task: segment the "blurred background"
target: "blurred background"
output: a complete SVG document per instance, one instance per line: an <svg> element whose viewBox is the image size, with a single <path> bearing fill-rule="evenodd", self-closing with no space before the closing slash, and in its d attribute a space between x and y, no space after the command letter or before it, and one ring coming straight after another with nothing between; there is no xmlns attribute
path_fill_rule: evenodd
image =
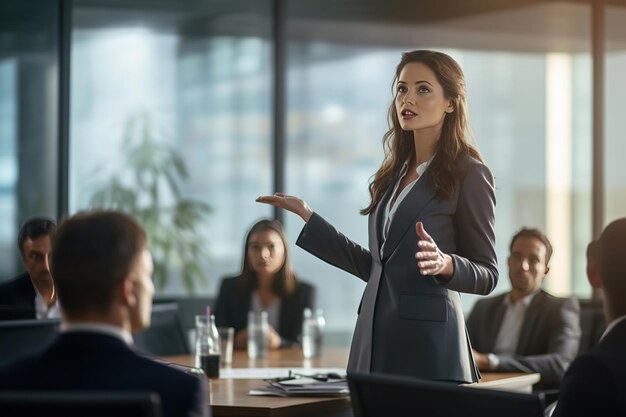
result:
<svg viewBox="0 0 626 417"><path fill-rule="evenodd" d="M287 227L295 271L318 288L318 305L325 310L328 332L343 343L349 341L364 283L293 246L303 221L254 202L255 197L279 191L298 195L354 241L367 246L367 223L357 211L368 204L368 181L383 159L381 137L388 128L387 109L392 100L392 78L401 53L411 49L438 49L459 61L467 77L472 133L497 181L497 249L501 278L495 293L509 290L506 262L510 237L523 225L545 229L555 249L546 289L557 295L593 296L585 277L585 246L608 221L626 214L626 143L622 123L626 80L626 1L468 0L464 1L352 0L3 0L0 4L0 282L23 270L16 242L19 225L34 214L57 217L91 207L120 207L134 214L150 232L157 265L155 280L159 296L193 295L215 297L221 277L240 271L244 235L258 217L279 217ZM462 294L465 312L469 312L476 297Z"/></svg>

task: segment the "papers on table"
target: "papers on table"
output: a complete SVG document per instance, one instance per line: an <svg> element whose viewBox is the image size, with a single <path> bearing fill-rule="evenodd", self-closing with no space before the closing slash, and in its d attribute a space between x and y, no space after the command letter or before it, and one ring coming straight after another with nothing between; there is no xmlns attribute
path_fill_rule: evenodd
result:
<svg viewBox="0 0 626 417"><path fill-rule="evenodd" d="M349 390L346 378L340 379L330 379L327 381L321 381L305 377L301 377L295 379L279 382L268 382L268 385L262 388L250 390L249 395L266 395L286 397L287 396L342 396L349 395Z"/></svg>
<svg viewBox="0 0 626 417"><path fill-rule="evenodd" d="M220 373L220 379L256 379L263 380L268 384L264 387L250 390L249 395L295 396L340 396L349 394L345 370L341 368L284 368L221 368Z"/></svg>
<svg viewBox="0 0 626 417"><path fill-rule="evenodd" d="M292 374L310 375L335 373L340 375L345 376L345 369L339 368L284 368L220 368L220 379L266 379L288 377L290 370Z"/></svg>

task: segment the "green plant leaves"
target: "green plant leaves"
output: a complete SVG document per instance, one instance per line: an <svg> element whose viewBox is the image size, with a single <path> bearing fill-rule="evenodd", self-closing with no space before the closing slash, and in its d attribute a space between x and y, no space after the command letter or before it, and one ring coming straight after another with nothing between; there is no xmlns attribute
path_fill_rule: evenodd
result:
<svg viewBox="0 0 626 417"><path fill-rule="evenodd" d="M201 201L182 197L180 186L189 176L184 160L157 130L148 113L142 112L130 117L125 124L122 150L123 168L100 185L89 199L91 208L115 209L122 210L133 216L141 223L149 237L151 250L154 260L154 280L157 288L161 290L167 286L171 276L180 271L183 284L188 293L194 293L199 284L206 284L202 263L209 259L206 241L202 232L202 221L211 211L211 206Z"/></svg>

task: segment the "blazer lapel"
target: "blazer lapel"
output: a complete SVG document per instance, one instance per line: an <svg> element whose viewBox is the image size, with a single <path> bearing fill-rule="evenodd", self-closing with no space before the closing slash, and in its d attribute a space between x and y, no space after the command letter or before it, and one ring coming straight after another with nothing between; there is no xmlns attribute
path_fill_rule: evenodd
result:
<svg viewBox="0 0 626 417"><path fill-rule="evenodd" d="M504 301L506 294L501 294L503 295L498 296L493 300L493 304L494 308L489 312L489 316L483 317L483 319L487 322L493 318L493 325L486 326L489 333L485 339L489 341L490 345L486 347L487 352L492 352L495 346L496 342L502 323L506 309L506 305Z"/></svg>
<svg viewBox="0 0 626 417"><path fill-rule="evenodd" d="M382 259L386 259L393 252L408 230L413 230L414 234L415 223L420 213L436 195L436 189L429 185L424 177L416 183L400 204L391 222L388 234L384 244ZM380 222L383 223L384 219Z"/></svg>
<svg viewBox="0 0 626 417"><path fill-rule="evenodd" d="M389 190L377 205L372 213L371 211L368 219L369 239L369 244L370 252L376 261L380 261L380 247L383 241L382 233L384 222L384 216L385 208L390 197L392 190Z"/></svg>
<svg viewBox="0 0 626 417"><path fill-rule="evenodd" d="M532 337L532 332L535 327L542 308L545 304L543 303L545 295L543 291L540 291L532 300L526 310L516 349L516 353L521 354L519 353L528 351L527 347L532 342L531 335Z"/></svg>

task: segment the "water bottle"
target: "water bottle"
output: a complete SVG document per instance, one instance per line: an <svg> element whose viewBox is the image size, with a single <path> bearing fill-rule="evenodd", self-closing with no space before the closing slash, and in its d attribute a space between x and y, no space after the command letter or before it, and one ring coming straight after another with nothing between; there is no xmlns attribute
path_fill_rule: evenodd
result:
<svg viewBox="0 0 626 417"><path fill-rule="evenodd" d="M263 311L257 314L253 311L248 312L247 334L248 338L247 343L247 351L250 359L264 358L267 356L269 345L269 330L268 315L267 311Z"/></svg>
<svg viewBox="0 0 626 417"><path fill-rule="evenodd" d="M321 355L323 340L323 333L325 325L325 321L322 309L317 309L314 315L310 308L305 308L303 312L302 344L304 358L320 357Z"/></svg>
<svg viewBox="0 0 626 417"><path fill-rule="evenodd" d="M215 322L215 318L212 314L208 319L206 315L196 316L196 367L202 368L206 376L210 378L219 378L220 351L220 345L219 334Z"/></svg>

